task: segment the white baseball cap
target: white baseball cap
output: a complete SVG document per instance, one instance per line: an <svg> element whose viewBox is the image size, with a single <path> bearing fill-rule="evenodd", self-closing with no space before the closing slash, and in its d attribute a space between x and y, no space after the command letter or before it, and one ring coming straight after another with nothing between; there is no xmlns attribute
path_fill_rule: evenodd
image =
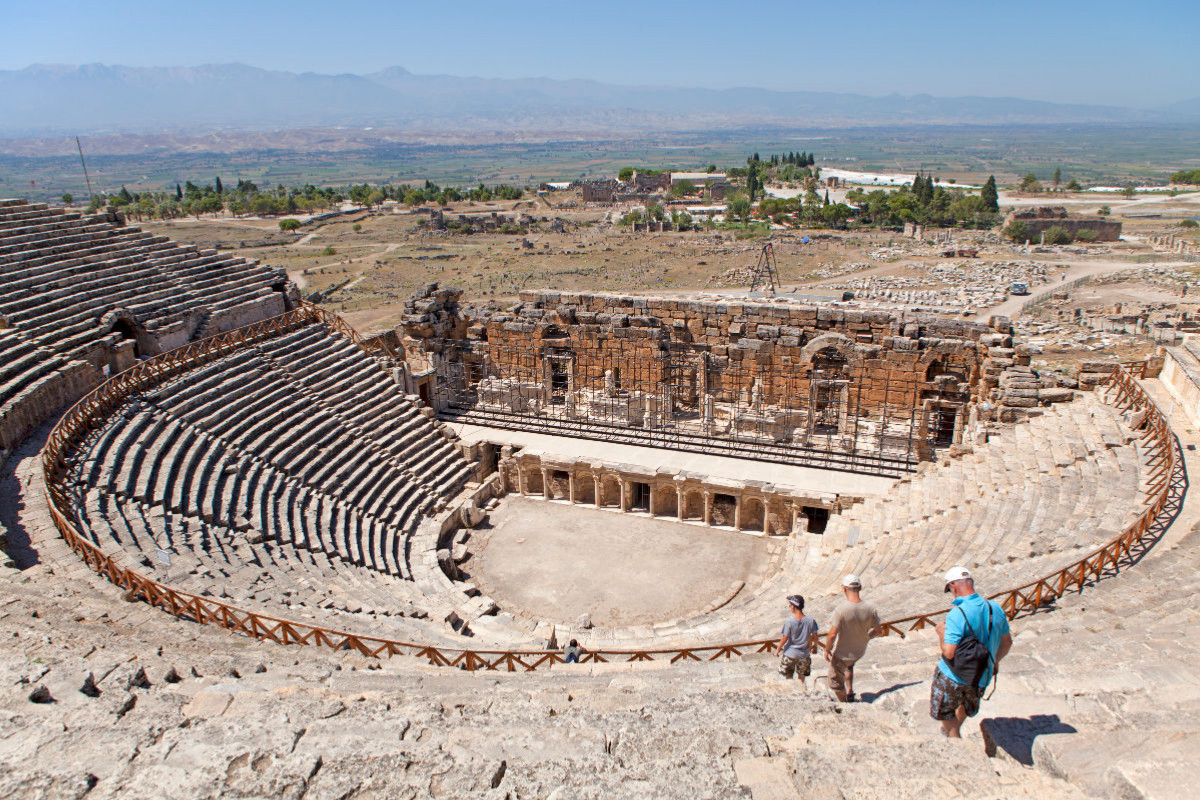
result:
<svg viewBox="0 0 1200 800"><path fill-rule="evenodd" d="M858 589L862 586L860 578L855 574L848 574L842 578L842 587Z"/></svg>
<svg viewBox="0 0 1200 800"><path fill-rule="evenodd" d="M971 579L971 574L965 567L959 566L954 566L944 574L945 592L950 592L949 584L955 581Z"/></svg>

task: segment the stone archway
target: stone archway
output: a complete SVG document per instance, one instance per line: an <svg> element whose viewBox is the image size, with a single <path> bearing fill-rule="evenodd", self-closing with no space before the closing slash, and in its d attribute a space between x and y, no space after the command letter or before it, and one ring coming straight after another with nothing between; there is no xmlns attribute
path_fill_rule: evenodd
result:
<svg viewBox="0 0 1200 800"><path fill-rule="evenodd" d="M818 337L807 343L801 350L800 358L802 362L812 365L818 355L826 351L833 351L853 368L858 366L860 355L857 345L845 335L837 333L830 333Z"/></svg>
<svg viewBox="0 0 1200 800"><path fill-rule="evenodd" d="M653 513L657 516L664 516L675 517L678 513L678 495L675 487L670 485L657 487L652 490L653 494L653 501L651 507Z"/></svg>
<svg viewBox="0 0 1200 800"><path fill-rule="evenodd" d="M742 498L740 513L740 529L744 531L751 531L760 532L764 531L766 510L762 498L751 496Z"/></svg>

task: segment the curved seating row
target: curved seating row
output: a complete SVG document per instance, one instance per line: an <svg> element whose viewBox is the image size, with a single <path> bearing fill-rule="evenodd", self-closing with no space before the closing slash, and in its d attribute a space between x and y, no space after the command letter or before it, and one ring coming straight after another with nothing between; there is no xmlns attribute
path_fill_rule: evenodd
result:
<svg viewBox="0 0 1200 800"><path fill-rule="evenodd" d="M429 617L437 623L424 633L446 632L445 619L473 620L473 629L487 628L495 606L465 585L447 579L437 561L438 532L422 528L422 522L460 493L474 471L423 406L402 393L390 374L371 356L337 332L317 322L246 347L128 399L86 442L74 466L80 521L96 544L130 568L154 574L179 590L251 604L272 615L302 614L335 628L354 620L353 630L398 638L415 634L407 621Z"/></svg>
<svg viewBox="0 0 1200 800"><path fill-rule="evenodd" d="M809 598L816 614L827 613L839 597L841 576L853 572L863 579L869 597L894 616L917 609L937 608L943 601L937 576L958 563L970 567L983 591L997 591L1060 569L1115 536L1144 509L1144 457L1120 413L1089 393L1072 402L1049 407L1043 415L1000 430L971 453L937 464L929 464L917 475L897 481L888 492L831 517L824 534L796 535L774 558L773 575L756 586L749 586L716 613L663 622L648 636L638 631L579 631L564 625L558 634L610 645L674 645L706 640L745 641L777 627L785 595L797 592Z"/></svg>
<svg viewBox="0 0 1200 800"><path fill-rule="evenodd" d="M22 200L0 200L0 366L0 450L11 448L42 419L102 380L102 369L115 365L123 369L129 357L114 363L109 354L132 331L115 329L118 318L130 325L148 352L170 349L188 341L282 313L288 307L286 273L246 259L185 245L110 221L106 215L85 215Z"/></svg>

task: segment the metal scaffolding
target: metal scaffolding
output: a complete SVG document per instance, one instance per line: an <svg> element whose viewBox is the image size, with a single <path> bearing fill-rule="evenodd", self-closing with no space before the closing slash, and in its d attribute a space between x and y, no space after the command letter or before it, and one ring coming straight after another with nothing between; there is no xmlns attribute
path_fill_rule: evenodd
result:
<svg viewBox="0 0 1200 800"><path fill-rule="evenodd" d="M847 362L829 353L802 368L783 370L750 359L736 360L687 343L664 343L656 355L647 357L647 344L608 339L602 346L582 347L564 338L559 346L552 342L539 348L510 343L468 342L438 360L435 405L443 418L497 427L874 474L902 475L950 441L961 405L951 402L927 403L929 386L899 374L877 381L854 375Z"/></svg>

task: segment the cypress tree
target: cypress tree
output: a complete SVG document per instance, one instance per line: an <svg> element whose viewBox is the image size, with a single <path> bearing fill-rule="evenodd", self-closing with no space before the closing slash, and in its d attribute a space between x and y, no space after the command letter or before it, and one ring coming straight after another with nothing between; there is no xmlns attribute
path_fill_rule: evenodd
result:
<svg viewBox="0 0 1200 800"><path fill-rule="evenodd" d="M994 176L989 176L981 191L981 198L983 202L984 210L991 212L999 212L998 197L996 182Z"/></svg>
<svg viewBox="0 0 1200 800"><path fill-rule="evenodd" d="M223 185L219 174L215 179L215 192L218 194L223 194Z"/></svg>
<svg viewBox="0 0 1200 800"><path fill-rule="evenodd" d="M177 202L183 200L183 194L181 186L177 182L176 189L176 198Z"/></svg>

